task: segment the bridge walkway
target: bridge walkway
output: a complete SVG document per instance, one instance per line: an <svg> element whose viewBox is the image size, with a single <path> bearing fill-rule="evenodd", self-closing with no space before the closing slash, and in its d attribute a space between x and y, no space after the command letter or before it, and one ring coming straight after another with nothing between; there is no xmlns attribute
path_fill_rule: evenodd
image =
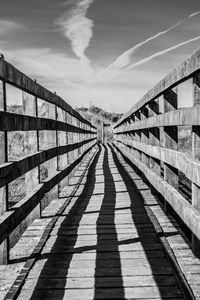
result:
<svg viewBox="0 0 200 300"><path fill-rule="evenodd" d="M21 300L34 299L81 299L174 299L198 299L200 295L199 289L200 263L198 259L193 256L189 243L172 216L166 216L148 186L114 146L101 146L91 162L75 194L62 213L56 214L56 205L63 204L61 199L52 202L41 220L36 220L24 234L13 251L20 253L27 243L27 239L34 241L41 237L41 233L44 227L51 222L53 218L57 217L56 222L48 234L48 238L41 252L34 263L16 298ZM79 179L79 171L75 174ZM6 299L11 299L8 294Z"/></svg>

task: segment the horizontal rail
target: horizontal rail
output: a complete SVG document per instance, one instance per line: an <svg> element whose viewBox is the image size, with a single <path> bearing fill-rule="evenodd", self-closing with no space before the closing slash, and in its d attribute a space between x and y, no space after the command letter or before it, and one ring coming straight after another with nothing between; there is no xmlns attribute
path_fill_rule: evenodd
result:
<svg viewBox="0 0 200 300"><path fill-rule="evenodd" d="M200 68L200 50L197 50L192 56L187 59L177 68L176 68L165 77L152 89L145 94L127 113L122 116L122 117L117 123L114 128L116 128L121 125L129 119L132 114L136 112L147 104L151 101L154 100L160 96L165 92L170 89L171 89L186 80L192 77Z"/></svg>
<svg viewBox="0 0 200 300"><path fill-rule="evenodd" d="M164 114L155 115L146 119L140 121L136 121L136 122L130 125L122 126L118 129L115 130L115 134L126 133L134 131L141 130L148 128L162 127L173 126L198 126L200 123L200 106L193 106L195 107L182 108L164 113Z"/></svg>
<svg viewBox="0 0 200 300"><path fill-rule="evenodd" d="M80 121L85 124L89 125L94 128L96 128L90 122L86 120L76 111L67 103L60 97L54 93L53 93L42 86L17 69L12 65L9 63L5 61L3 57L1 57L0 62L0 79L5 82L10 84L30 94L57 106L61 108Z"/></svg>
<svg viewBox="0 0 200 300"><path fill-rule="evenodd" d="M73 169L79 164L86 155L94 146L93 145L89 148L79 157L71 164L68 167L61 171L58 171L50 177L49 177L40 184L37 187L31 194L27 196L12 207L12 210L5 212L0 218L0 243L2 243L12 232L33 210L40 202L43 198L45 193L49 192L51 189L67 176L68 176Z"/></svg>
<svg viewBox="0 0 200 300"><path fill-rule="evenodd" d="M174 188L154 172L150 169L128 152L129 151L120 147L119 148L122 153L144 174L147 179L152 185L167 201L173 208L180 217L196 237L200 239L200 212L196 209Z"/></svg>
<svg viewBox="0 0 200 300"><path fill-rule="evenodd" d="M40 218L45 207L54 199L62 197L67 188L70 179L81 161L89 151L93 148L96 143L97 135L97 128L84 118L60 97L48 90L4 60L4 56L0 56L0 63L0 176L0 264L4 264L9 262L9 250L17 241L21 236L23 232L32 222L36 218ZM16 96L18 103L12 103Z"/></svg>
<svg viewBox="0 0 200 300"><path fill-rule="evenodd" d="M194 183L199 186L200 186L200 162L197 160L186 155L185 153L177 151L172 149L149 145L147 144L125 139L117 138L117 141L125 145L131 146L132 147L151 157L164 162L173 167L178 169L182 172Z"/></svg>
<svg viewBox="0 0 200 300"><path fill-rule="evenodd" d="M194 228L200 225L193 215L200 212L200 50L197 50L191 57L186 60L177 68L170 73L136 103L131 110L124 115L114 127L115 140L119 142L119 148L128 147L125 152L129 151L136 164L147 176L149 181L156 190L163 195L164 199L172 206L182 220L191 230L193 234L192 239L192 245L195 255L199 256L200 240L199 230L195 231ZM190 92L190 107L180 108L182 99L186 100ZM182 178L189 188L187 191L183 184ZM188 84L181 87L184 82ZM184 92L187 86L188 92ZM188 208L188 217L186 214Z"/></svg>
<svg viewBox="0 0 200 300"><path fill-rule="evenodd" d="M84 141L77 143L60 146L41 151L38 152L23 158L18 161L7 163L0 165L0 188L6 184L11 182L34 168L47 161L58 156L58 155L62 155L79 148L87 144L96 140L95 138L91 139L85 140Z"/></svg>
<svg viewBox="0 0 200 300"><path fill-rule="evenodd" d="M83 129L67 123L51 119L22 115L8 112L4 112L0 111L0 131L22 131L43 130L51 130L64 131L76 133L96 133L96 131L94 131Z"/></svg>

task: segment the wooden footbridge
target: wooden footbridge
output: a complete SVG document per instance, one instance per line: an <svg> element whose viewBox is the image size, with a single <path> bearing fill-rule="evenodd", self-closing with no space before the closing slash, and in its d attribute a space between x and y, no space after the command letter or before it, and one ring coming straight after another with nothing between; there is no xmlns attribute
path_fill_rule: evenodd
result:
<svg viewBox="0 0 200 300"><path fill-rule="evenodd" d="M200 299L200 122L200 51L197 51L179 67L170 73L151 90L126 114L113 126L115 141L107 144L97 143L97 128L85 119L56 94L49 91L5 61L2 55L0 61L0 264L0 299L38 299L84 299ZM188 89L192 91L193 106L185 108L180 108L181 87L186 81ZM184 128L186 132L190 132L186 139L179 140ZM183 147L189 143L191 147Z"/></svg>

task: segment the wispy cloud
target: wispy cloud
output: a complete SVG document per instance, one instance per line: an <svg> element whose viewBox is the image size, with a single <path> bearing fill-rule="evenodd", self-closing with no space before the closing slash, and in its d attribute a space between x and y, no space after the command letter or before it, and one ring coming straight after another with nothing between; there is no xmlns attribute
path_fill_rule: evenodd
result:
<svg viewBox="0 0 200 300"><path fill-rule="evenodd" d="M26 27L22 24L9 20L0 20L0 35L1 39L2 37L6 38L6 34L7 35L11 36L10 35L18 30L26 29L24 28Z"/></svg>
<svg viewBox="0 0 200 300"><path fill-rule="evenodd" d="M109 71L121 69L128 65L131 61L131 57L135 52L137 50L141 47L149 42L154 40L168 33L174 29L179 26L183 23L196 16L199 14L200 14L200 11L198 11L191 14L187 17L183 19L174 25L165 30L158 33L135 45L135 46L126 51L122 54L111 64L107 67L103 73L104 74L108 72Z"/></svg>
<svg viewBox="0 0 200 300"><path fill-rule="evenodd" d="M49 48L16 48L13 50L5 41L2 45L1 41L0 44L1 51L4 55L6 60L11 63L16 67L26 74L33 78L36 78L43 85L47 84L47 88L53 89L57 88L53 86L55 86L59 81L66 88L72 88L76 89L79 88L78 80L81 81L80 69L79 60L75 58L68 57L65 53L55 51Z"/></svg>
<svg viewBox="0 0 200 300"><path fill-rule="evenodd" d="M72 2L73 4L72 8L65 13L64 15L57 19L56 24L60 26L64 34L71 42L72 49L76 56L80 58L81 62L84 67L89 67L90 61L85 54L85 52L89 45L91 39L93 35L93 25L94 25L92 20L86 17L87 12L90 6L94 0L77 0Z"/></svg>
<svg viewBox="0 0 200 300"><path fill-rule="evenodd" d="M124 69L125 70L130 70L145 63L150 61L153 60L153 59L163 55L180 47L196 41L200 39L200 36L197 36L197 37L187 40L176 45L166 49L162 51L157 52L153 54L152 55L145 58L131 65Z"/></svg>

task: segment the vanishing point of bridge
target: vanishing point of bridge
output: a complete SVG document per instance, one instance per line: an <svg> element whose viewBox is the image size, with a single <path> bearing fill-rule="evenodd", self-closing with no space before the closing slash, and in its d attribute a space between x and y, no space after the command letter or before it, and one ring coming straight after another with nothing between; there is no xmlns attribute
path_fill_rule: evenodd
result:
<svg viewBox="0 0 200 300"><path fill-rule="evenodd" d="M198 51L162 80L151 90L113 127L115 141L107 144L97 143L98 129L85 119L56 94L49 91L5 61L2 55L0 61L0 264L0 299L85 299L200 299L200 121L200 51ZM186 108L180 108L179 101L181 96L180 87L185 81L193 92L193 106ZM191 132L180 144L180 128ZM191 148L186 147L190 142Z"/></svg>

